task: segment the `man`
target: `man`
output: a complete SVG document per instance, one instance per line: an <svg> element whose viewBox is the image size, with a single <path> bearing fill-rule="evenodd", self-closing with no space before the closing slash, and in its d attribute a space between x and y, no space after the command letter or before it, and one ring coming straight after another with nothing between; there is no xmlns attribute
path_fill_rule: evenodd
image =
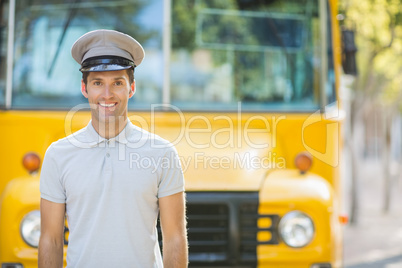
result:
<svg viewBox="0 0 402 268"><path fill-rule="evenodd" d="M120 32L108 30L97 30L88 33L79 38L72 47L72 56L82 67L83 78L81 84L82 94L87 98L91 108L91 121L86 127L70 136L53 143L47 150L41 172L41 236L39 246L39 268L63 267L64 219L66 213L69 226L69 243L67 253L67 268L116 267L187 267L187 245L185 215L184 180L176 150L170 143L135 126L127 118L127 101L135 94L134 68L140 64L144 57L143 47L133 38ZM159 248L156 226L159 211L163 240L163 262ZM155 165L130 165L130 157L134 154L144 159L143 163L159 163Z"/></svg>

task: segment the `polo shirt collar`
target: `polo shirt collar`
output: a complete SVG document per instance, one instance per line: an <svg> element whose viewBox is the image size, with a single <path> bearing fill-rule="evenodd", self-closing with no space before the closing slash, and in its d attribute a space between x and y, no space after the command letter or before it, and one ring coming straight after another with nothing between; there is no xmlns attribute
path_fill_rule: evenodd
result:
<svg viewBox="0 0 402 268"><path fill-rule="evenodd" d="M94 146L99 144L107 141L109 140L105 138L99 135L92 125L92 119L87 126L86 129L88 143L92 146ZM112 138L110 138L109 141L116 141L123 144L127 144L128 142L127 137L129 137L131 133L133 126L129 119L127 119L127 121L126 125L122 131L116 136Z"/></svg>

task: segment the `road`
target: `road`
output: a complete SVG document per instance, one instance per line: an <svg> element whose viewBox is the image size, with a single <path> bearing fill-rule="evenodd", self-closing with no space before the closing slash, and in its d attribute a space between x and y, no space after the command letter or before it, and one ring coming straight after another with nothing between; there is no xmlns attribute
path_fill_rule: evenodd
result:
<svg viewBox="0 0 402 268"><path fill-rule="evenodd" d="M371 262L361 263L359 264L346 266L346 267L351 268L377 268L381 267L388 268L401 268L402 266L402 255L398 255L398 256L388 258L376 261Z"/></svg>
<svg viewBox="0 0 402 268"><path fill-rule="evenodd" d="M358 193L359 207L357 221L356 225L346 225L344 231L344 258L345 268L402 268L402 183L401 164L394 165L390 209L388 213L383 213L384 195L384 186L380 162L375 160L365 160L359 169L359 189ZM346 194L345 198L347 210L349 203L349 199ZM343 186L347 194L348 188L348 183Z"/></svg>

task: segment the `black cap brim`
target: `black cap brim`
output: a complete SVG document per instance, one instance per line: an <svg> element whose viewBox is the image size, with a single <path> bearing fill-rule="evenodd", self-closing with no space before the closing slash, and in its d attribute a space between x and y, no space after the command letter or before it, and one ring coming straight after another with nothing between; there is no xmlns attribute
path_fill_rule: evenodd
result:
<svg viewBox="0 0 402 268"><path fill-rule="evenodd" d="M135 66L133 62L127 59L119 57L111 56L105 56L101 57L98 57L90 58L86 60L82 63L82 68L79 70L82 72L97 72L112 71L125 70L130 68L134 68Z"/></svg>

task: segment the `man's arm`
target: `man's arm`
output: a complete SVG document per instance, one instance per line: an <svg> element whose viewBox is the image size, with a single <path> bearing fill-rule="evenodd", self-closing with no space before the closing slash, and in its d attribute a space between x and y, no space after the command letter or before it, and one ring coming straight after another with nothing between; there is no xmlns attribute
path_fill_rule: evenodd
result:
<svg viewBox="0 0 402 268"><path fill-rule="evenodd" d="M178 268L187 267L188 261L187 230L186 232L185 203L185 196L184 191L176 194L160 198L159 200L160 218L163 240L163 262L165 268Z"/></svg>
<svg viewBox="0 0 402 268"><path fill-rule="evenodd" d="M59 268L63 267L63 256L64 234L64 226L65 208L65 204L59 203L55 203L41 198L41 234L39 243L38 266L40 268Z"/></svg>

